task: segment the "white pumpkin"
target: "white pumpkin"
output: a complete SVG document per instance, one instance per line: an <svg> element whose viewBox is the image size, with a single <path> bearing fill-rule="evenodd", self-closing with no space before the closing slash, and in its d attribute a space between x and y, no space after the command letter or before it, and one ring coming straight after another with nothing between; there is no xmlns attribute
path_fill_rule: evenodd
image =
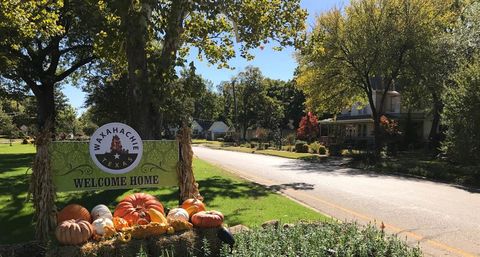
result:
<svg viewBox="0 0 480 257"><path fill-rule="evenodd" d="M100 218L106 218L112 220L114 219L110 210L106 205L101 204L96 206L91 210L92 221Z"/></svg>
<svg viewBox="0 0 480 257"><path fill-rule="evenodd" d="M105 227L108 226L114 227L113 221L111 219L105 218L97 218L92 224L93 227L96 234L100 235L104 235L106 231L105 232Z"/></svg>
<svg viewBox="0 0 480 257"><path fill-rule="evenodd" d="M188 222L189 220L189 215L187 211L185 209L181 208L174 208L170 210L167 216L167 219L174 220L183 220Z"/></svg>

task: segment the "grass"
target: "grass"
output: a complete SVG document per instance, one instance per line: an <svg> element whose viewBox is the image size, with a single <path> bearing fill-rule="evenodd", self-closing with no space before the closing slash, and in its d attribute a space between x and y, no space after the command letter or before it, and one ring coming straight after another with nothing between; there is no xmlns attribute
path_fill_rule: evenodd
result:
<svg viewBox="0 0 480 257"><path fill-rule="evenodd" d="M308 153L301 153L286 151L275 150L271 149L265 150L259 150L252 148L241 146L224 146L219 142L217 142L221 144L203 144L206 146L213 149L225 150L232 151L248 153L267 155L280 157L293 159L312 160L319 160L325 157L316 154Z"/></svg>
<svg viewBox="0 0 480 257"><path fill-rule="evenodd" d="M209 145L222 146L223 144L223 142L217 141L212 141L204 139L192 139L192 143L193 145L200 144L205 145Z"/></svg>
<svg viewBox="0 0 480 257"><path fill-rule="evenodd" d="M194 159L194 170L196 178L208 209L215 209L225 213L225 223L229 225L243 224L250 227L256 227L265 221L275 219L288 223L300 220L310 220L325 221L330 219L323 215L301 205L274 192L260 185L246 181L201 160ZM0 244L24 242L33 239L34 229L32 204L26 201L31 163L33 159L35 150L33 145L14 144L14 146L0 145L0 222L2 226L2 233L0 233ZM61 193L57 194L57 207L61 208L70 203L78 203L90 209L99 204L105 204L112 209L124 196L137 191L147 192L153 194L168 208L172 208L178 206L178 188L174 188L99 191L93 192L83 192Z"/></svg>
<svg viewBox="0 0 480 257"><path fill-rule="evenodd" d="M430 180L456 184L469 187L475 187L480 188L480 167L476 166L466 166L458 165L439 159L434 158L430 154L420 151L413 152L400 152L397 156L384 158L373 164L367 164L362 154L356 154L352 155L353 158L349 165L350 167L372 170L378 173L387 174L395 174L419 177Z"/></svg>

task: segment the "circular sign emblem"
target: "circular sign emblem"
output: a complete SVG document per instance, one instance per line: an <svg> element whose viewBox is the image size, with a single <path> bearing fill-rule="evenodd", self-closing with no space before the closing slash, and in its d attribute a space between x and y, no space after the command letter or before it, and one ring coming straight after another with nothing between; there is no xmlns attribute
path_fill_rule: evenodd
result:
<svg viewBox="0 0 480 257"><path fill-rule="evenodd" d="M90 155L95 164L102 170L108 173L115 174L122 174L130 171L138 165L142 157L143 149L142 141L138 133L134 129L127 125L120 123L108 123L97 129L93 134L90 140L89 147Z"/></svg>

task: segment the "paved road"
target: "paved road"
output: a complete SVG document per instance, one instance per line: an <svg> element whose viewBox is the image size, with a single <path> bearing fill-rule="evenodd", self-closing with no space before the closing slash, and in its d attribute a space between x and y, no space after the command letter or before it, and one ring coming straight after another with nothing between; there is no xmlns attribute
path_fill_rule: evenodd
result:
<svg viewBox="0 0 480 257"><path fill-rule="evenodd" d="M411 244L420 244L426 256L480 256L480 193L448 185L411 178L370 174L357 170L342 167L339 163L314 164L302 161L276 157L210 149L203 147L193 147L195 155L204 160L217 165L248 179L262 184L279 188L284 194L320 211L341 220L354 220L363 224L370 222L384 222L387 231L408 239Z"/></svg>

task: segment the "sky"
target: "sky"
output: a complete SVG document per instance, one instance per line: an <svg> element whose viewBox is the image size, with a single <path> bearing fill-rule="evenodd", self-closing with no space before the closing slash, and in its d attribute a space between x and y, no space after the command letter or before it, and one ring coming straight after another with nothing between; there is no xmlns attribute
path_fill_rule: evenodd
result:
<svg viewBox="0 0 480 257"><path fill-rule="evenodd" d="M196 54L196 50L192 49L188 62L194 61L198 73L204 78L212 82L216 87L220 82L229 80L249 65L259 67L265 77L273 79L289 80L293 78L293 73L297 65L294 56L295 50L291 47L286 48L281 51L275 51L271 49L272 45L266 44L263 50L257 49L252 51L256 58L251 61L247 61L240 57L235 58L229 61L230 66L235 70L225 69L217 69L217 67L201 61L195 58ZM313 26L315 18L317 15L334 7L342 6L347 0L301 0L301 6L307 10L309 14L307 21L307 27ZM69 101L76 109L78 116L85 111L84 104L85 94L81 89L67 85L63 90Z"/></svg>

